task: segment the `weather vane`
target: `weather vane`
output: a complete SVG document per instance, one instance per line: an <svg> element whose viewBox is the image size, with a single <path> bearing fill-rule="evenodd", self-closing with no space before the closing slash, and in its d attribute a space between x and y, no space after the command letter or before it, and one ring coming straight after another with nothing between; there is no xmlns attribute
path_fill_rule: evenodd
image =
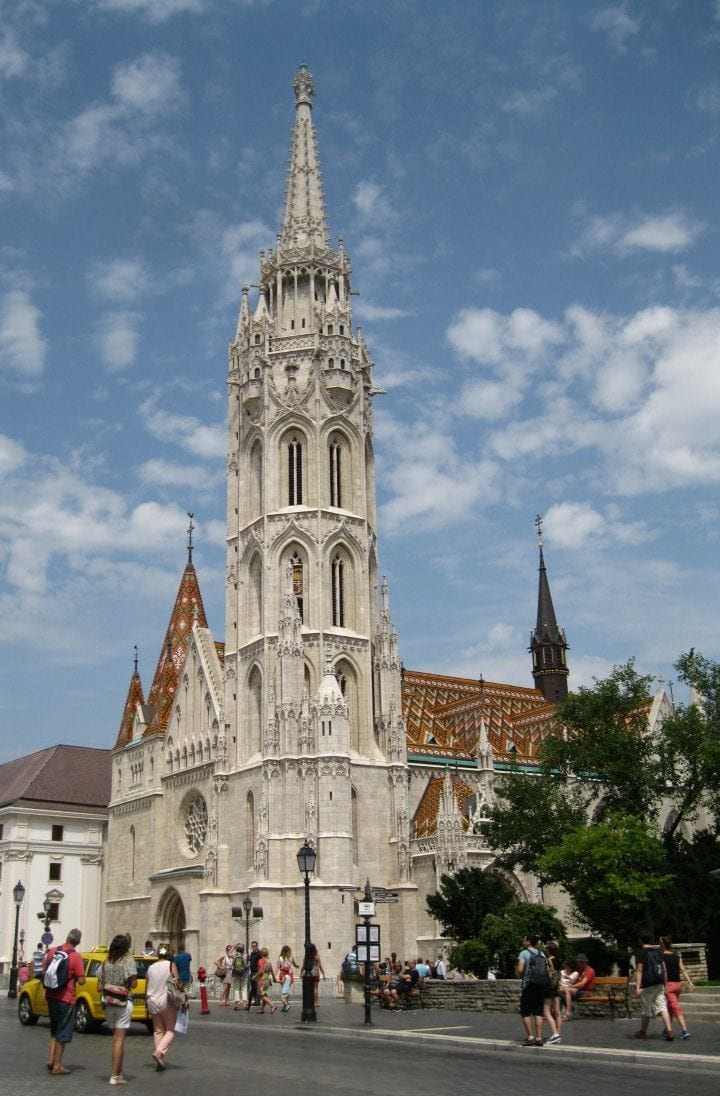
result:
<svg viewBox="0 0 720 1096"><path fill-rule="evenodd" d="M537 530L538 543L538 547L543 548L542 533L542 523L543 519L541 515L537 513L536 518L534 523Z"/></svg>

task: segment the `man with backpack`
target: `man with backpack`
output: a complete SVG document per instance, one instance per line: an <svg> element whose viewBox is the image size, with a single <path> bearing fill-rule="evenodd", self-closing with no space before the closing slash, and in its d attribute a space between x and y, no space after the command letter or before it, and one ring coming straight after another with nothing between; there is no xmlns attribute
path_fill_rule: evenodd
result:
<svg viewBox="0 0 720 1096"><path fill-rule="evenodd" d="M529 935L523 938L521 951L518 958L517 973L521 978L520 1012L526 1036L521 1046L543 1047L542 1027L546 991L550 988L546 955L538 947L538 938L534 935Z"/></svg>
<svg viewBox="0 0 720 1096"><path fill-rule="evenodd" d="M636 1038L643 1039L647 1038L647 1029L652 1016L660 1015L664 1025L664 1036L667 1041L673 1041L673 1033L665 993L665 986L667 978L665 965L661 946L653 945L651 935L645 931L638 936L641 949L636 957L636 996L642 1000L641 1028L634 1033Z"/></svg>
<svg viewBox="0 0 720 1096"><path fill-rule="evenodd" d="M69 1070L62 1063L65 1046L72 1041L76 1012L76 985L84 983L84 963L76 949L81 939L80 929L71 929L63 946L49 949L45 959L42 976L50 1019L50 1050L46 1068L54 1075L70 1074Z"/></svg>

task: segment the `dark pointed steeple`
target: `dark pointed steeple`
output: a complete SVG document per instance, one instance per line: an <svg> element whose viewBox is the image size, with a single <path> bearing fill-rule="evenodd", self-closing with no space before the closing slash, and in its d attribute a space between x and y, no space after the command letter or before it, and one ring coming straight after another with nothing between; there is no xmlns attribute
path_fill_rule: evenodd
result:
<svg viewBox="0 0 720 1096"><path fill-rule="evenodd" d="M549 703L556 703L568 695L567 679L569 671L566 660L566 653L568 646L564 632L558 626L556 618L543 554L542 525L541 515L537 515L535 522L538 535L539 561L539 575L537 619L535 629L531 635L530 649L533 661L532 671L535 684Z"/></svg>

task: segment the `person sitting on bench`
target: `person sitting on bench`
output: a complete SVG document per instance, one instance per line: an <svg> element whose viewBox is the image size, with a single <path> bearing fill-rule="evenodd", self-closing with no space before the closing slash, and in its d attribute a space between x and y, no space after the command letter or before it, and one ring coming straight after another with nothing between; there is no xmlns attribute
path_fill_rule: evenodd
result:
<svg viewBox="0 0 720 1096"><path fill-rule="evenodd" d="M585 954L579 953L575 958L579 975L576 985L565 986L563 990L565 998L565 1020L569 1021L572 1016L572 1004L574 1000L590 996L596 976L594 969L589 965L588 958Z"/></svg>
<svg viewBox="0 0 720 1096"><path fill-rule="evenodd" d="M401 1001L406 1001L410 992L417 984L419 980L419 976L414 959L409 959L401 973L392 977L390 982L382 992L385 999L386 1007L397 1008Z"/></svg>

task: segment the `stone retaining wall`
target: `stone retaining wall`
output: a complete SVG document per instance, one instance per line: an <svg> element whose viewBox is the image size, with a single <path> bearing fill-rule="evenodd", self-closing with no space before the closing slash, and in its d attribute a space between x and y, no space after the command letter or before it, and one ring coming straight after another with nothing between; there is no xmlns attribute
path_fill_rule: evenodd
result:
<svg viewBox="0 0 720 1096"><path fill-rule="evenodd" d="M442 1009L503 1012L516 1014L519 1010L520 980L509 980L456 982L428 979L423 986L423 1002L425 1007ZM592 1016L611 1016L608 1004L600 1003L594 1004L586 1004L578 1007L577 1014ZM632 1015L639 1015L640 1007L631 985L629 1000ZM621 1015L618 1009L615 1014Z"/></svg>

